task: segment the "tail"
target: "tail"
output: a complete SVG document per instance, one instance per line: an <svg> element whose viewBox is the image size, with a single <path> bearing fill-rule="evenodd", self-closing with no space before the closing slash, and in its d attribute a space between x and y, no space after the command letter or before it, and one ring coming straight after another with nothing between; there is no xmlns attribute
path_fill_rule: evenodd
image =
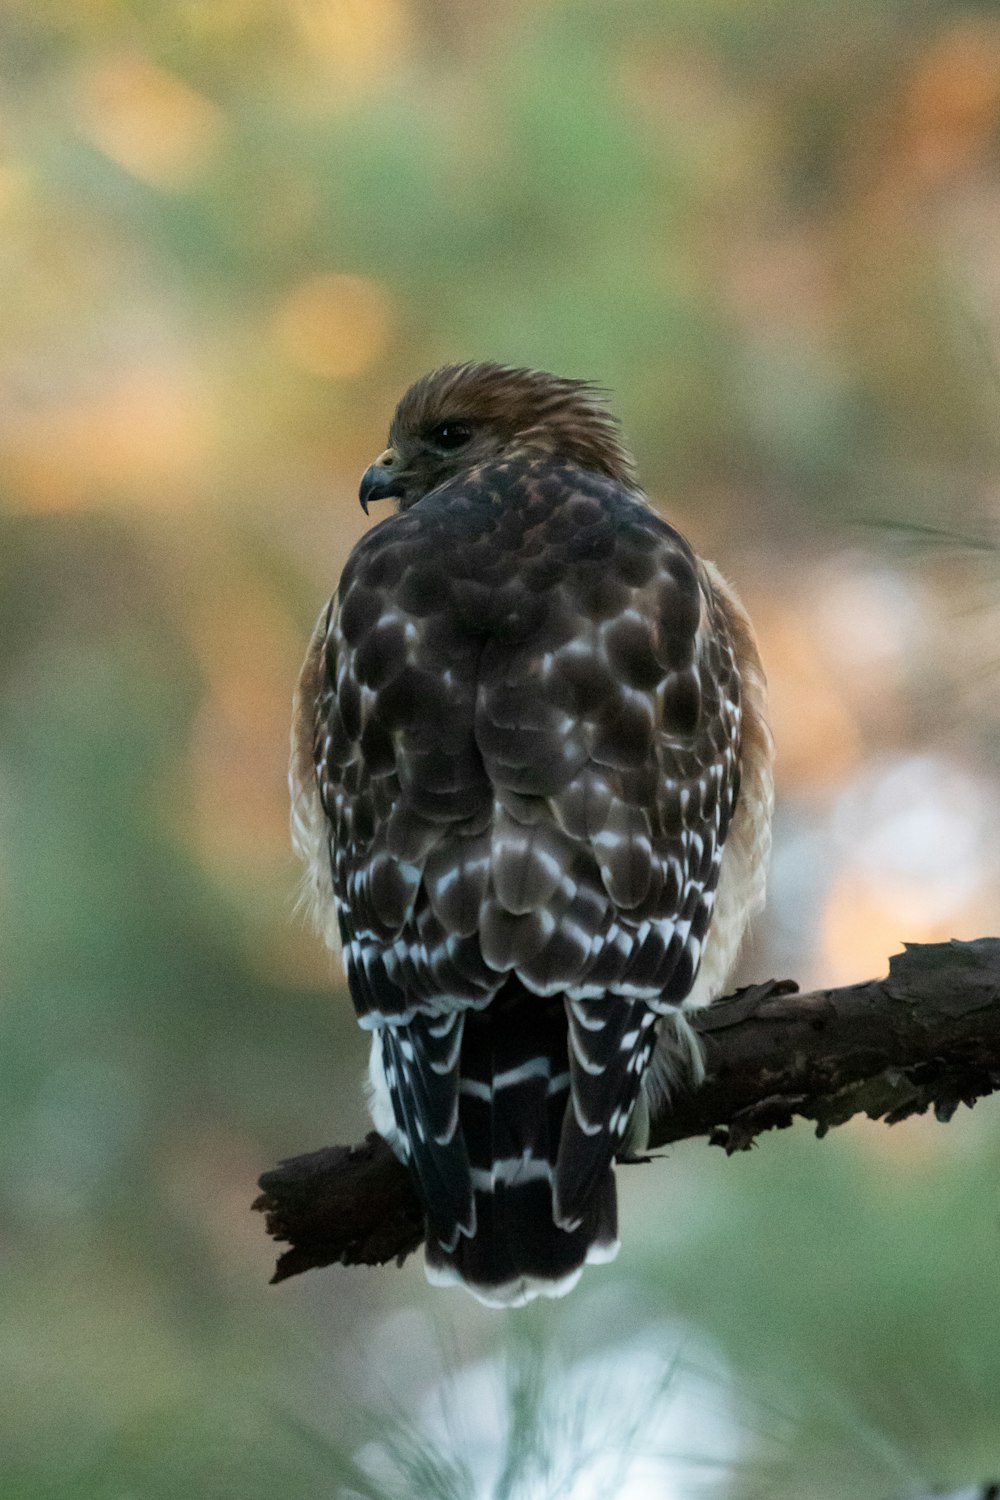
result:
<svg viewBox="0 0 1000 1500"><path fill-rule="evenodd" d="M560 1146L573 1113L570 1080L578 1065L570 1060L566 1002L562 996L540 997L530 993L512 976L484 1011L466 1011L458 1080L460 1134L467 1153L474 1203L471 1234L465 1226L458 1235L439 1233L429 1212L426 1260L428 1279L437 1284L461 1282L481 1301L491 1306L519 1306L539 1295L560 1296L575 1286L585 1264L613 1260L618 1248L616 1195L612 1162L615 1141L605 1136L604 1149L592 1158L572 1202L572 1215L562 1212L557 1181L566 1171L560 1164Z"/></svg>

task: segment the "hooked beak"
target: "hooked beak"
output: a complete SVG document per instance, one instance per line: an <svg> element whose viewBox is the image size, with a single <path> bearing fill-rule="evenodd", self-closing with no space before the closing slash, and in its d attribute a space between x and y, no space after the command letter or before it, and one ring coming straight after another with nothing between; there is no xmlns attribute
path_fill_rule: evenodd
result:
<svg viewBox="0 0 1000 1500"><path fill-rule="evenodd" d="M393 497L401 497L405 491L399 471L398 458L393 448L388 448L379 457L363 474L359 489L359 501L366 516L370 502Z"/></svg>

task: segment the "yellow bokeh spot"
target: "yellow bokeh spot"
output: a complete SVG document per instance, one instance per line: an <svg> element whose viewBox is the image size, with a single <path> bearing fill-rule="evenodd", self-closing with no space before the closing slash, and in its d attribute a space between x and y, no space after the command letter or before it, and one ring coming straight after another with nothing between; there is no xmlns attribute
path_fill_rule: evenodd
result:
<svg viewBox="0 0 1000 1500"><path fill-rule="evenodd" d="M128 55L106 60L89 69L81 79L76 120L83 135L109 158L135 176L158 187L179 188L206 168L215 156L224 132L224 118L216 105L174 75L138 57Z"/></svg>
<svg viewBox="0 0 1000 1500"><path fill-rule="evenodd" d="M299 284L279 307L273 321L274 336L287 357L307 373L325 378L352 377L371 367L381 355L389 342L392 325L392 308L383 287L366 278L345 274L328 274L311 277Z"/></svg>
<svg viewBox="0 0 1000 1500"><path fill-rule="evenodd" d="M25 164L21 162L0 161L0 222L6 226L22 214L25 207L30 201L32 188L31 175Z"/></svg>
<svg viewBox="0 0 1000 1500"><path fill-rule="evenodd" d="M836 683L820 645L812 633L806 613L789 603L763 599L754 602L752 611L763 660L767 663L769 708L769 719L779 750L779 770L783 789L841 783L857 765L860 752L860 732L852 707Z"/></svg>
<svg viewBox="0 0 1000 1500"><path fill-rule="evenodd" d="M961 909L939 917L930 914L920 883L887 873L876 887L856 869L848 868L841 873L831 888L823 914L821 932L821 966L826 980L833 985L861 982L887 973L889 956L902 950L903 942L944 942L954 938L971 939L990 929L997 894L993 888L974 892Z"/></svg>
<svg viewBox="0 0 1000 1500"><path fill-rule="evenodd" d="M920 57L907 89L902 125L904 149L919 175L935 180L965 167L980 153L989 151L1000 115L1000 30L992 23L963 20L941 35Z"/></svg>
<svg viewBox="0 0 1000 1500"><path fill-rule="evenodd" d="M183 785L171 819L203 864L223 883L236 888L292 866L286 773L292 690L303 654L302 634L264 583L240 566L224 536L202 525L196 534L208 580L182 585L190 591L182 621L198 664L203 688L202 703L190 744Z"/></svg>
<svg viewBox="0 0 1000 1500"><path fill-rule="evenodd" d="M337 91L327 102L342 106L370 89L373 84L384 85L386 74L405 52L412 29L409 10L403 0L294 0L293 12L307 46L325 72L337 81Z"/></svg>
<svg viewBox="0 0 1000 1500"><path fill-rule="evenodd" d="M186 372L169 367L148 367L128 372L96 394L64 404L9 413L3 454L9 492L21 510L60 511L112 499L170 504L187 495L204 466L212 441L212 424L203 390Z"/></svg>

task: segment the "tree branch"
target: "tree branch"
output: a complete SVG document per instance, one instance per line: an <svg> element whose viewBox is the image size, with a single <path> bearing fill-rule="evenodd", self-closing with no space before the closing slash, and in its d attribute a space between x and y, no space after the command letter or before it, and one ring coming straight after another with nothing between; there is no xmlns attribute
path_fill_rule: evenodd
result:
<svg viewBox="0 0 1000 1500"><path fill-rule="evenodd" d="M961 1102L970 1105L1000 1086L1000 938L911 946L891 959L888 978L800 995L789 980L752 986L690 1017L705 1046L706 1077L700 1088L678 1097L651 1124L651 1147L701 1135L730 1152L748 1149L763 1130L788 1127L797 1115L814 1122L818 1135L860 1113L892 1124L933 1107L939 1121L947 1121ZM328 1148L288 1160L263 1175L254 1208L265 1214L268 1233L291 1246L278 1260L273 1282L325 1264L399 1264L423 1239L422 1213L410 1176L380 1137L371 1132L360 1146Z"/></svg>

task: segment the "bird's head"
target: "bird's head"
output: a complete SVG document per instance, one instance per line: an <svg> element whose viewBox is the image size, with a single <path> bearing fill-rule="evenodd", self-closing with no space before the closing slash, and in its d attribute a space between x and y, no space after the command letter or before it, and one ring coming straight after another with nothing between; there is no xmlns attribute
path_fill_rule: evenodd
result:
<svg viewBox="0 0 1000 1500"><path fill-rule="evenodd" d="M461 473L515 452L543 452L633 487L635 469L602 393L590 382L557 377L548 373L490 363L465 363L435 370L414 383L399 402L390 427L388 447L362 477L359 500L366 512L371 501L396 497L402 510Z"/></svg>

